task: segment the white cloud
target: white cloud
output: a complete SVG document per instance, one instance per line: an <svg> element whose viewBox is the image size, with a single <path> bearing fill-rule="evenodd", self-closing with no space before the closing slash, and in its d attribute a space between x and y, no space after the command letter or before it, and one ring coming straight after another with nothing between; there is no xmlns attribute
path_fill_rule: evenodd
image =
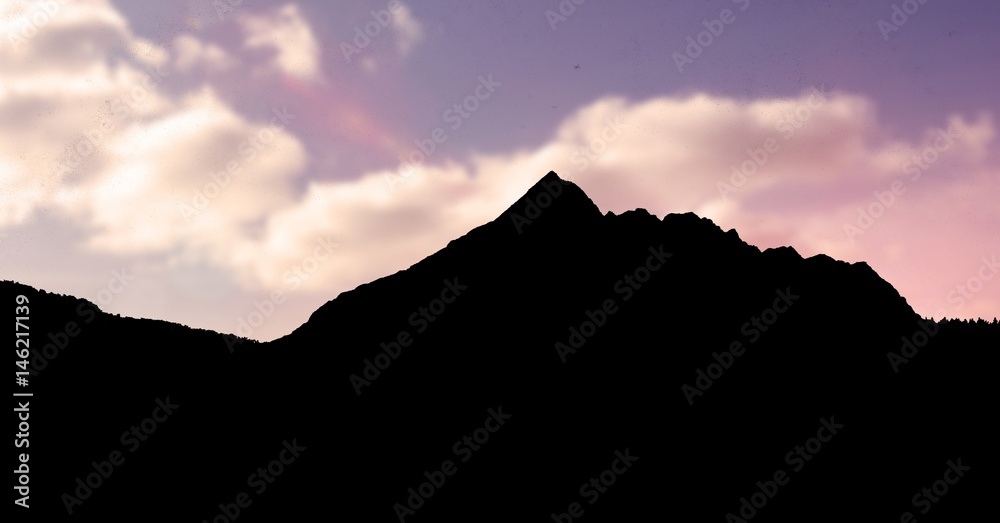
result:
<svg viewBox="0 0 1000 523"><path fill-rule="evenodd" d="M226 71L238 65L239 61L221 48L213 44L206 44L194 36L183 34L174 39L174 48L176 55L174 59L174 67L180 72L188 72L195 68L204 68L205 72L216 73Z"/></svg>
<svg viewBox="0 0 1000 523"><path fill-rule="evenodd" d="M272 142L257 149L250 147L248 140L256 135L264 124L251 122L228 110L211 89L206 89L179 102L169 114L145 124L132 126L118 134L107 144L107 153L116 160L84 184L64 190L58 197L64 211L79 219L85 219L96 229L86 243L93 249L121 254L165 253L182 246L221 261L245 241L242 227L291 202L291 181L305 166L305 152L301 145L287 133L277 132ZM188 222L179 208L182 204L198 211L197 194L204 194L210 203ZM240 168L228 182L213 182L211 174L225 171L231 161ZM228 185L215 195L213 183Z"/></svg>
<svg viewBox="0 0 1000 523"><path fill-rule="evenodd" d="M177 37L172 66L158 67L169 61L167 51L133 35L110 5L99 2L69 3L23 49L0 48L0 63L5 66L4 82L0 85L0 111L11 116L0 121L0 227L20 227L43 211L83 226L88 232L78 242L92 252L121 256L164 256L178 252L187 259L204 260L217 266L232 266L234 253L246 251L252 226L274 210L293 201L292 180L302 172L307 160L304 148L290 132L270 129L271 112L250 120L235 112L207 85L188 93L168 94L165 84L200 62L208 68L225 65L227 58L190 36ZM185 220L180 205L196 206L195 195L211 193L212 173L224 172L231 163L240 170L193 220ZM70 68L61 62L63 43L99 50L75 59ZM108 64L105 51L115 48L132 51L128 58Z"/></svg>
<svg viewBox="0 0 1000 523"><path fill-rule="evenodd" d="M249 48L271 48L276 52L270 64L274 69L307 81L322 81L321 56L321 48L309 24L295 4L288 4L268 14L245 14L239 19L246 35L245 46Z"/></svg>
<svg viewBox="0 0 1000 523"><path fill-rule="evenodd" d="M396 36L397 49L401 57L407 57L415 46L423 40L424 36L424 30L422 25L414 17L408 6L400 4L399 8L394 12L391 24Z"/></svg>

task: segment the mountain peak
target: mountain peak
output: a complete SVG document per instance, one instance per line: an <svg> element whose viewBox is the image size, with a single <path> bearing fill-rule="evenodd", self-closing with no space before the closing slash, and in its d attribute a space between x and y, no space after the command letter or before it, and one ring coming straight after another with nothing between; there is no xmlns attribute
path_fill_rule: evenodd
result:
<svg viewBox="0 0 1000 523"><path fill-rule="evenodd" d="M556 227L599 221L603 216L600 210L581 188L575 184L559 177L554 171L550 171L537 182L518 200L499 216L497 222L512 224L518 235L532 229Z"/></svg>

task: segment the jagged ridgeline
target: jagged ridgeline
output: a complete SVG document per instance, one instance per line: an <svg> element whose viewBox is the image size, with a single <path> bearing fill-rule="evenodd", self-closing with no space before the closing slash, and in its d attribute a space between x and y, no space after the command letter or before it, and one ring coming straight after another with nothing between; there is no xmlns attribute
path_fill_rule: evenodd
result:
<svg viewBox="0 0 1000 523"><path fill-rule="evenodd" d="M870 267L820 256L804 259L791 248L761 250L694 214L672 214L660 219L642 210L604 215L578 187L549 173L494 221L480 226L409 268L336 296L292 333L263 344L171 323L110 315L88 302L10 282L0 283L0 299L26 320L31 398L22 398L27 442L31 514L38 521L114 521L126 518L165 521L296 521L319 518L358 521L709 521L901 521L964 521L991 512L995 463L992 423L1000 327L982 322L926 322Z"/></svg>

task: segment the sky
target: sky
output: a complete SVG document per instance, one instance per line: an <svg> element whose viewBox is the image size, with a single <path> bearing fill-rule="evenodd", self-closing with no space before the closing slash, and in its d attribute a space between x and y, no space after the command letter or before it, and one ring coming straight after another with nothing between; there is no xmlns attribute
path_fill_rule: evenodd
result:
<svg viewBox="0 0 1000 523"><path fill-rule="evenodd" d="M530 0L482 1L343 0L336 2L245 0L0 0L0 278L90 300L107 312L176 322L262 340L278 338L305 322L312 311L338 294L408 267L501 213L550 170L582 187L604 213L644 208L657 216L694 211L762 249L789 245L806 257L822 253L850 262L866 261L924 317L992 318L1000 314L1000 169L996 117L1000 112L1000 3L990 0L725 0L673 1Z"/></svg>

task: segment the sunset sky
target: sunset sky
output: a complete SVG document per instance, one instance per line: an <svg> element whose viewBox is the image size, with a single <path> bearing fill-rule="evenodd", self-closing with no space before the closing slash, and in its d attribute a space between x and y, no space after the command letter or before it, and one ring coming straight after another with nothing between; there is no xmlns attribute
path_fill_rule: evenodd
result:
<svg viewBox="0 0 1000 523"><path fill-rule="evenodd" d="M640 206L657 215L693 211L761 248L791 245L805 257L823 253L849 262L866 261L924 316L992 319L1000 314L1000 168L996 117L1000 112L1000 2L989 0L764 0L636 1L566 0L276 2L264 0L0 0L0 278L91 300L110 313L167 320L268 341L289 332L337 294L409 266L503 211L549 170L580 185L603 211L623 212ZM259 309L267 312L263 321L246 322Z"/></svg>

